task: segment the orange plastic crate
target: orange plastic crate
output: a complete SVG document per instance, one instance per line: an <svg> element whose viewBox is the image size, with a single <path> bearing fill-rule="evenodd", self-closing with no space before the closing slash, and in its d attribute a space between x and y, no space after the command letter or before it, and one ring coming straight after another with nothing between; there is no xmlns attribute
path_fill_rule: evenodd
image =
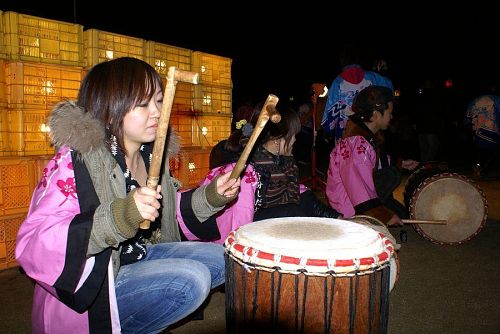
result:
<svg viewBox="0 0 500 334"><path fill-rule="evenodd" d="M171 160L170 167L173 176L181 181L184 189L194 187L199 184L200 181L205 178L209 170L209 157L211 148L184 148L179 155L179 156Z"/></svg>
<svg viewBox="0 0 500 334"><path fill-rule="evenodd" d="M199 115L193 118L193 146L212 147L220 141L229 137L231 129L232 116L221 116Z"/></svg>
<svg viewBox="0 0 500 334"><path fill-rule="evenodd" d="M21 62L6 62L5 66L6 74L7 98L9 108L16 109L51 109L54 105L63 100L73 100L77 98L81 79L82 79L82 69L79 67L72 67L57 65L53 65L37 64Z"/></svg>
<svg viewBox="0 0 500 334"><path fill-rule="evenodd" d="M192 55L193 62L192 65L192 71L196 72L200 74L200 83L208 85L215 85L227 87L232 87L231 72L231 66L232 60L228 58L196 51Z"/></svg>
<svg viewBox="0 0 500 334"><path fill-rule="evenodd" d="M203 114L215 114L232 115L232 89L216 86L212 86L199 84L194 86L194 112L200 112Z"/></svg>

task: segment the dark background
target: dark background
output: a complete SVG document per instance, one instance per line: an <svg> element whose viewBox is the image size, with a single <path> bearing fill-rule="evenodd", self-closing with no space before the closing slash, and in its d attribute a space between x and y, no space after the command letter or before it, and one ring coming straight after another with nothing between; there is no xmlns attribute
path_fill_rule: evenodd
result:
<svg viewBox="0 0 500 334"><path fill-rule="evenodd" d="M438 85L451 78L464 99L472 97L485 86L497 83L500 72L499 39L500 26L491 7L475 2L466 7L447 4L443 10L428 4L409 2L392 5L384 2L370 7L360 2L350 7L341 7L334 3L322 8L319 2L304 2L300 6L253 1L217 5L211 2L133 1L129 2L81 0L47 1L0 0L0 10L17 12L84 25L84 29L93 28L232 58L233 99L234 107L247 100L258 101L273 93L286 100L293 96L295 104L307 100L312 82L323 82L329 86L339 72L338 51L347 42L355 42L366 49L367 66L371 66L374 58L383 57L389 64L389 76L404 95L413 94L425 79L434 79Z"/></svg>

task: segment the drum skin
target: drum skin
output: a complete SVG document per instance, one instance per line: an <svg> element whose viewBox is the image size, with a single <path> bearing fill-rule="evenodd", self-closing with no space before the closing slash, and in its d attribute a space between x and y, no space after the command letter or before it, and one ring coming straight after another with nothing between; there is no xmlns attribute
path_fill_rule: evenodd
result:
<svg viewBox="0 0 500 334"><path fill-rule="evenodd" d="M466 177L456 173L446 172L432 175L422 174L425 178L413 178L411 184L407 183L404 194L411 194L409 202L409 213L411 219L424 220L447 220L447 225L425 224L413 224L415 231L426 239L436 244L449 245L461 244L472 239L483 229L488 213L488 205L483 191L472 181Z"/></svg>
<svg viewBox="0 0 500 334"><path fill-rule="evenodd" d="M253 233L243 234L248 227L256 228L255 224L270 224L278 219L270 219L246 225L231 234L226 241L226 324L228 333L387 333L390 275L390 258L382 256L376 260L377 264L363 266L364 258L356 258L355 262L364 269L347 271L340 267L316 269L310 263L336 254L332 247L323 254L314 255L315 249L301 249L301 245L306 248L310 246L320 248L315 242L322 237L323 230L314 223L335 221L338 227L344 225L348 229L357 229L356 233L362 230L371 235L368 244L372 244L372 235L381 238L390 251L391 258L393 254L393 247L390 241L377 232L365 226L357 226L350 221L322 218L295 217L280 219L291 221L276 226L272 231L283 233L284 247L278 242L267 247L261 243L262 237L255 235L255 244L246 238ZM298 262L294 261L294 256L302 253L312 262L300 261L308 270L293 269ZM341 255L335 263L344 263L345 255L350 251L343 248L338 250ZM255 251L256 248L263 249L260 263ZM268 265L269 261L276 261L277 265ZM328 243L327 248L337 241L333 240ZM368 252L367 257L374 254L373 249ZM364 251L353 251L359 256ZM327 230L324 240L329 238ZM304 235L290 235L296 232ZM238 233L243 235L240 239Z"/></svg>

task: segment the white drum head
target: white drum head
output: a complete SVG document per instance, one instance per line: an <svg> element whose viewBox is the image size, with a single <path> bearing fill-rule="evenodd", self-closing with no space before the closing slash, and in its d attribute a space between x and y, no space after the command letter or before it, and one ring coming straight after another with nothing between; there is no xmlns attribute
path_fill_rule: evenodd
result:
<svg viewBox="0 0 500 334"><path fill-rule="evenodd" d="M243 262L258 266L271 268L278 267L284 271L295 271L304 270L308 272L321 273L331 272L340 273L346 273L363 270L373 270L387 263L392 255L394 247L386 236L368 227L343 220L324 218L296 217L287 217L264 220L245 225L230 234L225 243L226 250L234 257Z"/></svg>

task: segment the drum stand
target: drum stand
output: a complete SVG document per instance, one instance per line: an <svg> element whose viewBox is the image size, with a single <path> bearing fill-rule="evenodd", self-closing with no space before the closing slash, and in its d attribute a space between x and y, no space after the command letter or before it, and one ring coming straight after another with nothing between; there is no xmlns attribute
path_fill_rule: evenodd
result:
<svg viewBox="0 0 500 334"><path fill-rule="evenodd" d="M313 135L313 139L311 153L311 176L301 180L301 183L311 182L311 188L314 192L314 190L320 191L324 190L326 186L326 182L321 178L317 175L316 162L316 144L317 130L316 126L317 108L317 101L318 97L323 97L326 95L325 90L326 87L325 84L316 84L316 83L312 85L313 94L311 99L313 104L312 105L312 117Z"/></svg>

